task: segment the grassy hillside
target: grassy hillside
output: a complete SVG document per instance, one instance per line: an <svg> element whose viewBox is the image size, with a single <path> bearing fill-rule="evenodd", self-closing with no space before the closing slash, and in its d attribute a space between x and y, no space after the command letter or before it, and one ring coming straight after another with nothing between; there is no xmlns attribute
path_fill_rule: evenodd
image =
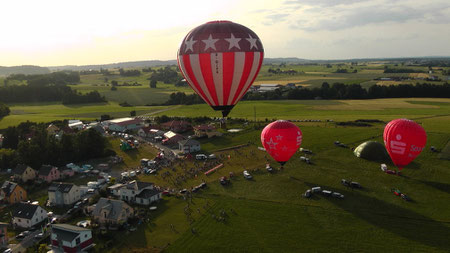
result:
<svg viewBox="0 0 450 253"><path fill-rule="evenodd" d="M201 139L202 148L206 153L245 143L250 145L239 149L216 152L225 166L209 176L200 175L188 179L180 185L175 185L172 179L183 174L183 169L199 166L193 161L185 161L162 170L158 175L142 175L139 179L175 189L190 188L204 180L208 182L208 188L194 195L192 202L174 197L167 197L158 205L163 210L152 215L152 219L139 227L137 232L116 235L120 247L108 249L114 253L130 248L137 252L157 251L172 252L336 252L448 252L450 248L448 241L450 237L450 178L450 160L442 159L443 154L432 153L429 148L433 146L447 154L450 141L450 100L431 99L369 100L363 105L358 101L330 101L270 102L262 111L274 118L279 115L300 118L307 116L312 119L330 117L337 121L364 118L378 118L386 121L399 117L415 118L426 129L428 137L427 146L419 157L404 169L402 176L384 174L379 168L379 162L369 161L355 157L350 149L336 147L333 143L336 139L353 147L367 140L381 141L384 123L376 123L369 127L340 127L331 122L297 122L303 133L302 147L310 149L315 153L311 157L313 164L309 165L298 160L299 152L287 163L284 170L270 174L263 169L267 160L274 168L280 168L265 152L258 150L260 129L242 126L244 131L210 139ZM346 199L335 199L316 194L310 199L301 198L301 194L314 185L344 194ZM352 190L339 183L342 178L359 182L364 188L360 190ZM222 176L228 176L229 172L236 173L229 186L223 187L217 181ZM398 188L413 200L408 203L392 193L390 188ZM207 116L208 107L183 107L182 111L187 114L204 110ZM186 206L191 208L194 221L189 223L184 213ZM254 177L250 182L241 176L244 169L250 170ZM160 175L168 170L173 176L166 180ZM348 110L347 104L360 107L360 110ZM395 169L390 161L386 161L390 169ZM222 222L215 219L221 216L226 217ZM249 103L249 116L254 112ZM174 225L176 231L170 230L170 224ZM262 107L266 103L256 104Z"/></svg>

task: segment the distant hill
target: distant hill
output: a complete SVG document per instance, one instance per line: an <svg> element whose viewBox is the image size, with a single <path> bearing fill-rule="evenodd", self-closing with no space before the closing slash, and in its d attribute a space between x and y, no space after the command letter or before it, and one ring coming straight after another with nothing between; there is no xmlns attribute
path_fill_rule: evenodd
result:
<svg viewBox="0 0 450 253"><path fill-rule="evenodd" d="M110 69L117 68L134 68L151 67L177 64L177 61L175 60L162 61L158 60L152 60L148 61L142 61L124 62L107 64L93 65L83 65L79 66L75 65L57 66L48 67L51 71L66 70L75 70L73 71L90 70Z"/></svg>
<svg viewBox="0 0 450 253"><path fill-rule="evenodd" d="M151 67L171 65L176 65L178 61L174 60L160 61L162 60L150 60L148 61L137 61L113 63L108 64L90 65L82 65L80 66L76 65L54 66L47 67L31 66L26 66L0 67L0 76L4 76L12 74L43 74L56 71L67 70L79 71L86 70L94 70L120 68L136 68ZM427 57L410 57L388 58L372 58L323 60L313 60L294 57L280 58L264 58L264 64L279 64L283 63L288 64L318 64L356 62L370 62L379 61L397 63L403 62L413 64L427 64L433 62L440 62L450 66L450 57L446 56L431 56Z"/></svg>
<svg viewBox="0 0 450 253"><path fill-rule="evenodd" d="M0 76L7 76L13 74L28 74L26 75L35 74L45 74L50 73L50 69L46 67L35 66L29 65L22 65L24 66L20 66L4 67L0 66Z"/></svg>

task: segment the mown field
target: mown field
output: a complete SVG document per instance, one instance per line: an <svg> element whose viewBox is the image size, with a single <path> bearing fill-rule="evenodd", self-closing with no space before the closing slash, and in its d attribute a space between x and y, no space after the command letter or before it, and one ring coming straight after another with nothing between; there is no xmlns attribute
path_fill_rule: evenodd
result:
<svg viewBox="0 0 450 253"><path fill-rule="evenodd" d="M141 106L123 107L113 102L107 102L109 103L89 104L65 105L58 103L17 104L13 105L9 105L11 112L9 115L0 120L0 129L20 124L22 122L30 121L37 122L50 122L56 120L72 119L91 120L100 119L100 116L106 114L116 118L121 117L129 117L131 111L136 111L137 115L154 112L162 109L171 108L169 107L157 107L159 106L151 107Z"/></svg>
<svg viewBox="0 0 450 253"><path fill-rule="evenodd" d="M117 247L108 248L109 252L121 252L126 249L136 252L160 251L169 252L405 252L450 252L450 200L450 160L444 158L448 157L450 138L450 99L390 99L386 100L343 101L287 101L248 103L240 103L233 114L252 119L253 105L257 105L257 117L301 119L332 119L336 122L359 119L379 119L385 122L395 118L404 117L414 119L424 127L428 136L427 146L419 157L403 170L402 176L384 174L379 168L380 162L369 161L355 157L350 149L336 147L333 143L336 139L353 147L367 140L375 140L381 142L384 123L376 123L369 127L347 127L337 126L332 122L296 122L304 134L302 147L310 149L315 153L311 157L313 164L309 165L299 160L300 153L295 154L282 171L271 174L265 171L264 166L267 160L275 169L280 167L271 158L257 148L260 144L259 137L263 123L256 130L251 122L242 132L201 140L203 151L225 157L221 160L226 166L209 176L200 175L178 185L162 177L163 172L170 171L174 176L181 175L183 168L195 167L194 161L188 161L160 171L158 175L142 175L140 180L153 182L165 187L189 188L205 180L209 187L194 194L192 201L174 197L166 197L158 205L159 211L153 214L151 220L139 226L136 232L116 234ZM301 194L313 186L318 186L345 194L345 199L335 199L316 194L310 199L301 198ZM207 107L187 106L163 113L184 113L188 115L213 115ZM352 190L340 184L342 178L359 182L364 188L360 190ZM219 177L228 175L230 171L236 173L229 186L223 187L218 182ZM390 188L398 188L411 198L412 202L406 202L392 193ZM241 176L244 169L250 170L255 178L250 182ZM188 222L183 210L188 206L192 211L193 223ZM216 151L225 148L242 144L250 145L234 150ZM432 153L429 146L434 146L443 153ZM137 153L130 156L145 157L147 153ZM390 161L386 161L390 169L395 169ZM226 217L222 222L215 219L220 216ZM155 151L147 151L150 156Z"/></svg>
<svg viewBox="0 0 450 253"><path fill-rule="evenodd" d="M258 85L263 83L280 84L295 83L304 87L320 87L324 81L330 84L337 82L347 84L360 84L364 87L367 88L374 84L385 85L414 84L417 82L424 82L424 80L416 80L412 79L419 76L428 77L428 74L390 73L383 73L385 65L391 68L405 68L407 67L397 66L380 62L361 65L339 64L333 64L330 68L325 65L289 65L282 67L278 65L263 65L257 78L253 84ZM86 92L96 90L109 101L120 103L127 102L133 105L139 105L160 104L166 102L172 92L184 92L191 95L192 91L188 86L184 87L177 87L172 84L157 83L157 88L153 89L149 87L149 78L152 74L143 72L139 77L123 77L113 70L112 75L106 76L98 74L81 75L81 83L76 85L71 85L72 88L82 92ZM138 83L143 86L120 86L117 91L112 91L110 86L113 79L120 84L127 83ZM411 80L397 81L376 81L374 79L384 77L408 77L412 78ZM294 75L269 73L270 68L275 69L280 68L283 70L294 70L298 72ZM413 67L409 66L406 68L428 72L428 67ZM442 75L442 71L436 70L433 74L444 80L446 77ZM346 69L350 72L357 71L356 73L334 73L339 69Z"/></svg>

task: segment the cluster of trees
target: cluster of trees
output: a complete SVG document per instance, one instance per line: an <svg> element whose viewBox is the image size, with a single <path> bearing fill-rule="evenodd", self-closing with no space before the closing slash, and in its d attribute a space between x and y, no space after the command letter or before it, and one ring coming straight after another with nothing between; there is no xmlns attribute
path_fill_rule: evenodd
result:
<svg viewBox="0 0 450 253"><path fill-rule="evenodd" d="M23 163L29 165L34 168L38 168L43 164L49 164L59 166L72 162L78 162L115 154L112 150L107 149L107 142L105 137L93 129L84 130L71 134L65 134L59 139L52 135L49 135L46 129L47 125L43 123L26 122L20 124L16 127L10 127L4 130L4 138L3 147L0 151L0 169L13 168L19 163ZM55 122L55 125L66 126L66 122Z"/></svg>
<svg viewBox="0 0 450 253"><path fill-rule="evenodd" d="M171 84L170 83L174 84L184 78L176 71L169 66L164 67L166 68L161 68L154 72L150 78L150 80L159 81L163 82L167 84Z"/></svg>
<svg viewBox="0 0 450 253"><path fill-rule="evenodd" d="M339 68L333 73L351 73L347 70L349 69L342 68ZM357 73L357 69L355 69L351 72L353 73Z"/></svg>
<svg viewBox="0 0 450 253"><path fill-rule="evenodd" d="M183 92L177 92L171 94L168 101L164 104L168 105L172 105L179 104L188 105L205 103L201 97L196 94L191 94L187 95Z"/></svg>
<svg viewBox="0 0 450 253"><path fill-rule="evenodd" d="M34 102L41 102L60 101L64 104L86 103L105 102L105 98L100 95L97 91L90 92L85 94L78 93L76 90L72 90L67 84L74 84L80 82L80 77L78 72L65 71L63 72L58 72L42 75L21 75L23 74L9 76L8 79L13 80L26 81L28 85L15 85L0 87L0 101L7 103Z"/></svg>
<svg viewBox="0 0 450 253"><path fill-rule="evenodd" d="M70 71L58 71L60 72L55 72L47 74L34 75L30 75L18 74L8 76L5 80L7 81L10 80L27 81L27 84L31 86L41 86L50 84L53 85L59 85L76 84L80 82L80 76L78 72Z"/></svg>
<svg viewBox="0 0 450 253"><path fill-rule="evenodd" d="M158 124L160 124L168 122L172 120L185 121L186 121L192 124L201 124L206 123L211 121L211 119L212 118L203 116L199 117L170 117L166 115L160 115L162 116L158 116L154 117L154 121Z"/></svg>
<svg viewBox="0 0 450 253"><path fill-rule="evenodd" d="M279 74L283 74L294 75L298 73L298 71L291 69L287 70L283 70L279 68L274 69L270 68L268 69L268 73Z"/></svg>
<svg viewBox="0 0 450 253"><path fill-rule="evenodd" d="M101 94L97 91L91 91L87 93L83 94L73 90L70 91L63 94L62 99L62 103L65 104L76 104L89 103L93 103L106 102L106 101L105 97L100 95Z"/></svg>
<svg viewBox="0 0 450 253"><path fill-rule="evenodd" d="M385 98L419 97L437 97L450 98L450 84L446 83L442 85L431 84L427 83L413 85L409 84L385 86L375 85L372 86L367 89L358 84L347 85L342 83L334 83L331 87L328 83L324 82L320 88L314 88L312 89L299 87L297 88L281 88L273 91L263 92L251 92L246 94L243 98L243 100L266 100L289 99L314 99L318 98L325 99L362 99Z"/></svg>
<svg viewBox="0 0 450 253"><path fill-rule="evenodd" d="M141 72L140 71L136 69L130 70L125 70L121 68L120 67L119 72L120 76L130 77L131 76L140 76L141 74Z"/></svg>
<svg viewBox="0 0 450 253"><path fill-rule="evenodd" d="M4 104L0 102L0 119L8 115L9 115L10 111L9 107L8 107Z"/></svg>
<svg viewBox="0 0 450 253"><path fill-rule="evenodd" d="M425 73L425 71L419 69L407 68L390 68L387 66L385 66L384 73Z"/></svg>

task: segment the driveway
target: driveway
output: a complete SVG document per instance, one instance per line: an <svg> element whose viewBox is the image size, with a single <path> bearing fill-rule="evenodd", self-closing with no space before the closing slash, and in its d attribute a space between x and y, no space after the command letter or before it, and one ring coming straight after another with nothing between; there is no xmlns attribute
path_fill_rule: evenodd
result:
<svg viewBox="0 0 450 253"><path fill-rule="evenodd" d="M30 247L36 243L35 239L34 241L34 236L40 233L42 231L39 229L31 233L23 239L20 243L15 245L11 245L11 250L12 248L13 253L25 253L27 248Z"/></svg>

